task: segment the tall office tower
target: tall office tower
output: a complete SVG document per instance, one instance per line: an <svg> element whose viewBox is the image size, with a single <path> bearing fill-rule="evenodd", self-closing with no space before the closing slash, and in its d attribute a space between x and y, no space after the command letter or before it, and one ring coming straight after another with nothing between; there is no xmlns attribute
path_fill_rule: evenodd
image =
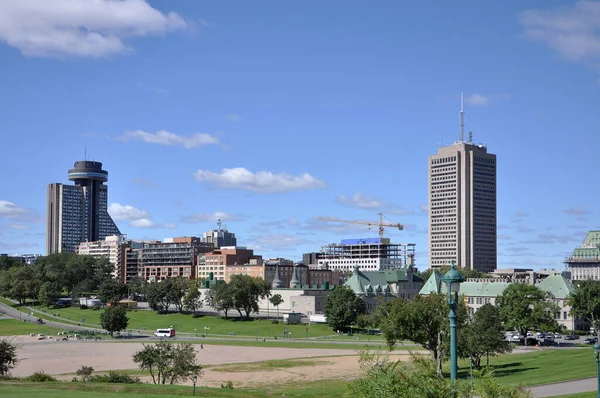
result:
<svg viewBox="0 0 600 398"><path fill-rule="evenodd" d="M222 224L221 219L218 219L217 222L218 229L212 230L204 233L202 238L202 242L208 243L212 245L217 248L227 246L237 246L237 240L234 233L229 232L226 228L222 229Z"/></svg>
<svg viewBox="0 0 600 398"><path fill-rule="evenodd" d="M102 163L93 161L76 161L73 169L69 169L68 178L76 185L64 185L60 183L49 184L47 190L47 215L46 250L47 254L57 253L65 251L75 252L79 243L103 240L106 236L122 234L108 213L107 204L108 188L103 183L108 181L108 172L102 169Z"/></svg>
<svg viewBox="0 0 600 398"><path fill-rule="evenodd" d="M428 190L429 218L429 258L430 268L438 268L456 261L456 266L487 272L495 271L497 264L496 203L496 155L487 152L487 146L473 144L471 132L468 141L464 141L464 116L461 93L460 129L459 140L450 146L440 147L437 154L429 157Z"/></svg>

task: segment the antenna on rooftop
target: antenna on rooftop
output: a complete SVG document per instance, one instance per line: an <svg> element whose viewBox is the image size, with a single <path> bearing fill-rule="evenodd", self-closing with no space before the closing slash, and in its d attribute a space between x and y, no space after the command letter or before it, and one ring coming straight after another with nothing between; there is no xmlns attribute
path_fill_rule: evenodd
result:
<svg viewBox="0 0 600 398"><path fill-rule="evenodd" d="M463 92L461 92L461 100L460 117L459 115L460 123L460 127L459 142L463 142L464 140L464 116L463 105L464 101Z"/></svg>
<svg viewBox="0 0 600 398"><path fill-rule="evenodd" d="M87 146L84 146L84 160L87 161Z"/></svg>
<svg viewBox="0 0 600 398"><path fill-rule="evenodd" d="M222 223L221 219L218 219L217 222L218 229L220 232L222 224Z"/></svg>

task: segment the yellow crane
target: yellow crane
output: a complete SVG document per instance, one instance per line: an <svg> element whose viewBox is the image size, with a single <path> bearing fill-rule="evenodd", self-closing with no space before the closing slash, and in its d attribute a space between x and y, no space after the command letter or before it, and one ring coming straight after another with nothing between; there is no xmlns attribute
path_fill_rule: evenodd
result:
<svg viewBox="0 0 600 398"><path fill-rule="evenodd" d="M403 230L403 225L398 223L383 223L383 213L378 213L379 217L379 221L373 222L369 221L355 220L347 220L331 217L317 217L317 220L336 222L351 223L357 224L368 225L369 227L374 226L378 226L379 237L383 238L384 227L392 227L400 229L398 230Z"/></svg>

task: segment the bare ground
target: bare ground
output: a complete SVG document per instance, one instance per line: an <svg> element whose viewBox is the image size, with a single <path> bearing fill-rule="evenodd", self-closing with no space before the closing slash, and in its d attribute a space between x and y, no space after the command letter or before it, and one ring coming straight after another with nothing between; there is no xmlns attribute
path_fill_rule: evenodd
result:
<svg viewBox="0 0 600 398"><path fill-rule="evenodd" d="M250 347L207 345L202 349L197 344L198 360L202 365L216 365L253 362L281 359L325 357L319 359L319 363L287 368L276 368L272 370L256 369L245 372L232 372L212 370L210 367L204 370L204 374L198 384L217 387L229 380L233 382L235 387L258 387L266 385L279 385L310 380L333 379L352 379L360 375L357 351L353 350L306 348ZM111 370L138 369L132 358L133 354L142 348L142 343L99 342L77 341L55 341L51 340L37 341L30 337L18 337L13 341L21 345L17 355L22 360L12 372L13 376L27 376L39 370L49 374L62 375L61 379L70 380L74 374L82 365L91 366L98 372ZM402 359L407 355L394 355L394 359ZM150 380L144 376L145 381Z"/></svg>

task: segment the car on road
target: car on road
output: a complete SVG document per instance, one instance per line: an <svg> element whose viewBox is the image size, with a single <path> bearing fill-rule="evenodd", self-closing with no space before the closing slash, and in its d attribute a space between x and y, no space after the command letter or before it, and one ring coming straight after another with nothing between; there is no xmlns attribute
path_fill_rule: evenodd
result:
<svg viewBox="0 0 600 398"><path fill-rule="evenodd" d="M589 337L585 339L584 338L583 344L596 344L598 342L598 338L596 337Z"/></svg>
<svg viewBox="0 0 600 398"><path fill-rule="evenodd" d="M564 336L564 340L577 340L580 338L575 334L569 334Z"/></svg>
<svg viewBox="0 0 600 398"><path fill-rule="evenodd" d="M560 334L556 333L555 335L554 333L554 339L561 339L564 337Z"/></svg>

